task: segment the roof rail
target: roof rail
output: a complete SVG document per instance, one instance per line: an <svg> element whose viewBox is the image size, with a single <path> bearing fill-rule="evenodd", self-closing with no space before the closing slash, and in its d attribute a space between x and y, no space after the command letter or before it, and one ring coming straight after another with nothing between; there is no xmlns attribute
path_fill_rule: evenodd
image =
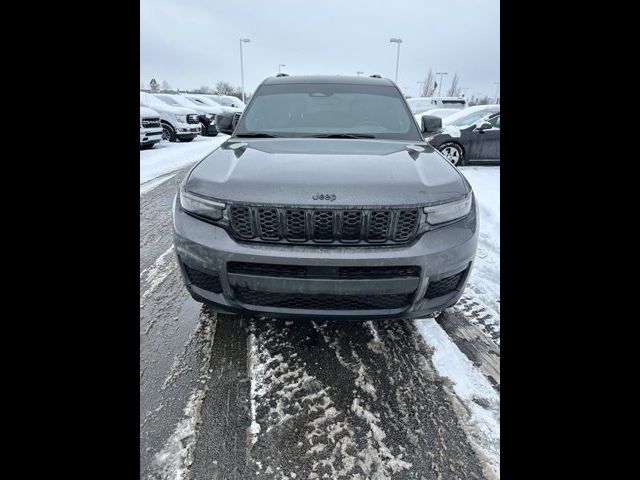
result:
<svg viewBox="0 0 640 480"><path fill-rule="evenodd" d="M289 74L283 73L278 73L277 75L276 73L276 77L284 77L289 76Z"/></svg>
<svg viewBox="0 0 640 480"><path fill-rule="evenodd" d="M370 75L370 78L382 78L381 75L377 74L372 74L374 75Z"/></svg>

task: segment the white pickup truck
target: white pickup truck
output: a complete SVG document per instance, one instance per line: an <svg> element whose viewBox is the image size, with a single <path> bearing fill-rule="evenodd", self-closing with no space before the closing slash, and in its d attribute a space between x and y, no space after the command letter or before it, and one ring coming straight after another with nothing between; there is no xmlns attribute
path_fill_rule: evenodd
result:
<svg viewBox="0 0 640 480"><path fill-rule="evenodd" d="M162 131L162 139L172 142L179 140L183 142L190 142L202 131L196 110L182 107L171 106L151 94L140 91L140 106L150 108L158 112L160 115Z"/></svg>
<svg viewBox="0 0 640 480"><path fill-rule="evenodd" d="M143 149L151 148L162 139L162 129L160 115L157 111L141 106L140 109L140 148Z"/></svg>

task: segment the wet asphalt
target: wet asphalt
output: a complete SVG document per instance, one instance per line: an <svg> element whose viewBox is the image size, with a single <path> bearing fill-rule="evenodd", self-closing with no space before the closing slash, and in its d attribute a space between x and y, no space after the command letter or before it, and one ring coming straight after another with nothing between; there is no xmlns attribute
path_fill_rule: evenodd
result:
<svg viewBox="0 0 640 480"><path fill-rule="evenodd" d="M438 377L430 362L431 353L410 321L349 322L299 321L217 315L193 300L183 287L172 246L171 229L171 205L178 186L188 168L140 197L140 479L348 478L359 479L482 479L482 469L461 425L447 380Z"/></svg>

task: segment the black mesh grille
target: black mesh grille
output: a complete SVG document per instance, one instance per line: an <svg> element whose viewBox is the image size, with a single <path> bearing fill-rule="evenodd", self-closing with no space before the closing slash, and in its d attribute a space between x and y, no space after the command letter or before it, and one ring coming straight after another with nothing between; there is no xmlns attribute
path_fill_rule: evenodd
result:
<svg viewBox="0 0 640 480"><path fill-rule="evenodd" d="M149 118L145 118L141 119L141 123L144 128L159 128L161 127L160 118L158 117L155 118L151 117L147 117Z"/></svg>
<svg viewBox="0 0 640 480"><path fill-rule="evenodd" d="M232 273L256 275L271 276L294 277L302 277L306 276L307 268L303 266L287 265L249 263L241 262L229 262L227 265L227 269L228 273Z"/></svg>
<svg viewBox="0 0 640 480"><path fill-rule="evenodd" d="M306 234L306 216L304 210L286 210L285 214L286 216L286 239L292 241L304 241L307 239Z"/></svg>
<svg viewBox="0 0 640 480"><path fill-rule="evenodd" d="M338 276L341 278L386 278L409 277L418 277L420 273L420 268L416 266L393 266L389 267L338 267Z"/></svg>
<svg viewBox="0 0 640 480"><path fill-rule="evenodd" d="M458 289L464 277L466 270L459 273L437 281L429 282L428 288L425 297L431 299L448 294Z"/></svg>
<svg viewBox="0 0 640 480"><path fill-rule="evenodd" d="M216 293L221 293L222 289L218 274L213 275L205 273L194 269L186 265L185 264L185 269L187 273L189 279L192 284L198 287L211 292Z"/></svg>
<svg viewBox="0 0 640 480"><path fill-rule="evenodd" d="M390 211L375 211L371 213L367 230L367 240L371 242L381 242L386 240L388 235L390 225L391 213Z"/></svg>
<svg viewBox="0 0 640 480"><path fill-rule="evenodd" d="M341 219L341 228L340 239L345 242L354 241L359 241L361 237L363 224L362 219L362 211L343 211Z"/></svg>
<svg viewBox="0 0 640 480"><path fill-rule="evenodd" d="M251 238L254 236L252 227L251 210L247 207L232 206L230 210L231 212L231 224L234 231L240 236L244 238Z"/></svg>
<svg viewBox="0 0 640 480"><path fill-rule="evenodd" d="M193 114L189 114L188 116L187 114L187 123L192 124L196 124L200 123L197 115Z"/></svg>
<svg viewBox="0 0 640 480"><path fill-rule="evenodd" d="M393 309L405 307L411 302L412 294L372 295L341 295L315 294L293 294L262 292L240 287L235 289L236 298L243 303L254 305L284 308L319 310L364 310Z"/></svg>
<svg viewBox="0 0 640 480"><path fill-rule="evenodd" d="M332 278L364 279L383 278L418 277L420 274L420 268L416 266L359 267L328 267L270 264L251 263L243 262L228 262L227 267L228 273L246 274L250 275L283 277Z"/></svg>
<svg viewBox="0 0 640 480"><path fill-rule="evenodd" d="M402 210L358 210L320 209L293 209L259 206L232 205L230 209L230 222L232 230L243 239L254 239L258 241L304 243L329 243L358 244L367 242L372 243L403 243L411 241L416 235L420 221L420 209Z"/></svg>
<svg viewBox="0 0 640 480"><path fill-rule="evenodd" d="M313 211L313 239L317 242L331 242L334 238L334 211Z"/></svg>
<svg viewBox="0 0 640 480"><path fill-rule="evenodd" d="M277 240L281 238L278 217L278 211L275 209L270 209L261 208L257 209L258 217L259 237L265 240Z"/></svg>
<svg viewBox="0 0 640 480"><path fill-rule="evenodd" d="M413 236L418 225L419 211L417 210L403 210L398 213L396 226L394 232L394 240L399 241L404 241Z"/></svg>

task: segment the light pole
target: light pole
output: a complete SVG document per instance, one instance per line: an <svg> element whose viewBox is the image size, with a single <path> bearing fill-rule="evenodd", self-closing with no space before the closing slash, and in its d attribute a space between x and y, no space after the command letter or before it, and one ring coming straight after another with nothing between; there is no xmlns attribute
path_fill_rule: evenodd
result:
<svg viewBox="0 0 640 480"><path fill-rule="evenodd" d="M240 54L241 68L242 98L243 104L245 100L244 76L243 69L243 55L242 44L245 43L250 43L250 39L246 38L241 38L240 41Z"/></svg>
<svg viewBox="0 0 640 480"><path fill-rule="evenodd" d="M397 43L398 46L397 51L396 74L395 72L395 81L397 84L398 78L399 56L400 48L400 44L402 43L402 39L400 38L391 38L389 43Z"/></svg>
<svg viewBox="0 0 640 480"><path fill-rule="evenodd" d="M281 73L281 67L286 67L286 65L284 64L279 64L278 67L278 73Z"/></svg>
<svg viewBox="0 0 640 480"><path fill-rule="evenodd" d="M494 83L496 86L495 102L497 105L498 101L498 91L500 83L501 82L494 82Z"/></svg>
<svg viewBox="0 0 640 480"><path fill-rule="evenodd" d="M440 75L440 79L439 88L438 96L441 96L442 80L443 75L447 75L449 73L447 72L436 72L436 75Z"/></svg>
<svg viewBox="0 0 640 480"><path fill-rule="evenodd" d="M357 72L357 76L359 76L365 73L361 71L357 71L356 74Z"/></svg>

